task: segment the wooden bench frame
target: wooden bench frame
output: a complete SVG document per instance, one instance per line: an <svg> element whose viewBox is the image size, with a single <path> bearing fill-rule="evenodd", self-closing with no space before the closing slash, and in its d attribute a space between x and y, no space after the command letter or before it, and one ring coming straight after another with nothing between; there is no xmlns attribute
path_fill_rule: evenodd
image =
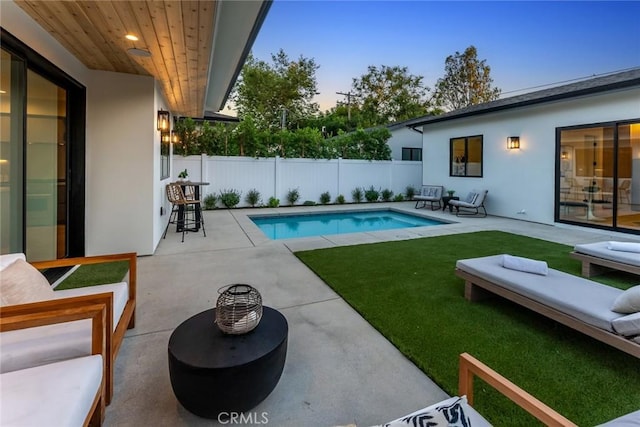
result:
<svg viewBox="0 0 640 427"><path fill-rule="evenodd" d="M108 344L111 334L106 332L111 330L112 324L112 318L109 313L108 307L104 300L105 296L112 299L112 294L102 294L103 302L90 301L80 304L72 298L58 300L59 304L48 304L54 301L48 301L44 303L33 303L2 307L0 314L0 332L11 331L85 319L90 319L92 323L91 354L101 354L103 362L101 384L83 424L85 426L100 426L104 420L106 400L107 372L109 356Z"/></svg>
<svg viewBox="0 0 640 427"><path fill-rule="evenodd" d="M614 270L622 271L634 274L640 276L640 267L604 258L573 251L569 253L571 257L582 262L582 269L581 274L587 278L605 273Z"/></svg>
<svg viewBox="0 0 640 427"><path fill-rule="evenodd" d="M621 336L605 330L593 326L565 313L541 303L533 300L520 294L456 267L455 274L465 280L465 298L470 301L478 301L492 294L498 295L558 322L568 327L583 333L606 344L625 352L637 358L640 358L640 344L634 342Z"/></svg>
<svg viewBox="0 0 640 427"><path fill-rule="evenodd" d="M48 261L31 262L30 264L39 270L60 267L68 267L78 265L85 265L119 261L129 261L129 274L128 286L129 296L118 323L107 345L111 356L108 361L107 368L106 403L110 403L113 395L114 383L114 368L116 356L122 343L126 330L135 327L136 292L137 284L137 253L132 253L115 254L83 257L65 258ZM105 294L96 294L34 303L39 304L44 308L49 308L63 301L74 301L78 304L83 304L88 301L105 302L103 299ZM113 316L113 299L107 302L109 315Z"/></svg>
<svg viewBox="0 0 640 427"><path fill-rule="evenodd" d="M575 424L542 402L472 356L467 353L462 353L459 358L459 396L466 396L469 405L473 406L474 397L473 388L474 377L476 376L484 381L506 397L540 421L548 426L559 427L575 427Z"/></svg>

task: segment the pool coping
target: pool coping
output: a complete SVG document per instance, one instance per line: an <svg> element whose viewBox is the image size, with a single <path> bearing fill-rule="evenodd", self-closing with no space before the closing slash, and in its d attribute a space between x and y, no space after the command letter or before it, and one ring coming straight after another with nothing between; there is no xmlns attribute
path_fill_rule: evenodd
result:
<svg viewBox="0 0 640 427"><path fill-rule="evenodd" d="M459 218L453 219L450 213L437 210L419 209L414 209L414 202L378 202L367 204L321 205L307 206L301 205L282 208L253 208L230 210L237 223L243 230L254 246L261 246L267 244L283 244L291 250L294 251L368 243L375 243L392 240L404 240L423 237L434 234L448 234L452 231L443 232L442 230L461 223ZM322 213L341 213L347 211L371 211L388 210L443 222L445 224L418 226L418 227L339 234L328 234L317 236L272 240L265 235L250 217L283 216Z"/></svg>

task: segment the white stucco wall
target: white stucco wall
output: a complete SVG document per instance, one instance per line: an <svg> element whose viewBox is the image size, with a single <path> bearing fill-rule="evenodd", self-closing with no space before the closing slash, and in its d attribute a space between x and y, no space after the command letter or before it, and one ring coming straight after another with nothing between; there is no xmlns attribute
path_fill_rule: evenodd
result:
<svg viewBox="0 0 640 427"><path fill-rule="evenodd" d="M489 214L549 224L554 222L555 158L556 128L561 127L640 118L640 87L510 110L454 120L423 126L423 183L443 185L456 191L456 195L463 197L474 188L489 190L486 206ZM468 136L483 135L483 178L449 177L449 138ZM506 150L507 136L520 136L521 150ZM522 209L527 213L518 214Z"/></svg>
<svg viewBox="0 0 640 427"><path fill-rule="evenodd" d="M392 160L402 160L402 148L422 148L422 136L419 132L406 127L400 127L402 128L389 129L392 135L388 142L388 144L392 151Z"/></svg>
<svg viewBox="0 0 640 427"><path fill-rule="evenodd" d="M154 248L152 210L155 194L153 190L156 180L154 175L155 157L160 153L155 141L160 137L154 126L156 115L154 108L155 85L152 77L93 70L87 90L87 106L86 231L86 254L136 251L140 255L153 253Z"/></svg>

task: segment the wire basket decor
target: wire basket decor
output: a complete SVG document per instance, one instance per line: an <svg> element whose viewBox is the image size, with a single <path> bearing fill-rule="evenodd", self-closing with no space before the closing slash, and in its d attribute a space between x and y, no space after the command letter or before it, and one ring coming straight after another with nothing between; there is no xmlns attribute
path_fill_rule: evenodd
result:
<svg viewBox="0 0 640 427"><path fill-rule="evenodd" d="M263 313L262 298L259 292L252 286L245 284L235 284L225 286L219 289L220 294L217 300L216 307L216 317L215 321L217 325L223 333L236 335L248 333L256 327L260 321Z"/></svg>

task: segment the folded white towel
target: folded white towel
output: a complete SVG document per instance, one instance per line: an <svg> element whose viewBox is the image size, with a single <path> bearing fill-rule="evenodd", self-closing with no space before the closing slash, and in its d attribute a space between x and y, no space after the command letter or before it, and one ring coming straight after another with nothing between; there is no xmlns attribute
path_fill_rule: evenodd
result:
<svg viewBox="0 0 640 427"><path fill-rule="evenodd" d="M503 257L503 267L514 270L530 273L541 275L548 275L548 266L545 261L541 261L520 257L513 256L505 254Z"/></svg>
<svg viewBox="0 0 640 427"><path fill-rule="evenodd" d="M640 243L630 242L623 242L609 241L607 244L607 249L617 251L640 253Z"/></svg>

